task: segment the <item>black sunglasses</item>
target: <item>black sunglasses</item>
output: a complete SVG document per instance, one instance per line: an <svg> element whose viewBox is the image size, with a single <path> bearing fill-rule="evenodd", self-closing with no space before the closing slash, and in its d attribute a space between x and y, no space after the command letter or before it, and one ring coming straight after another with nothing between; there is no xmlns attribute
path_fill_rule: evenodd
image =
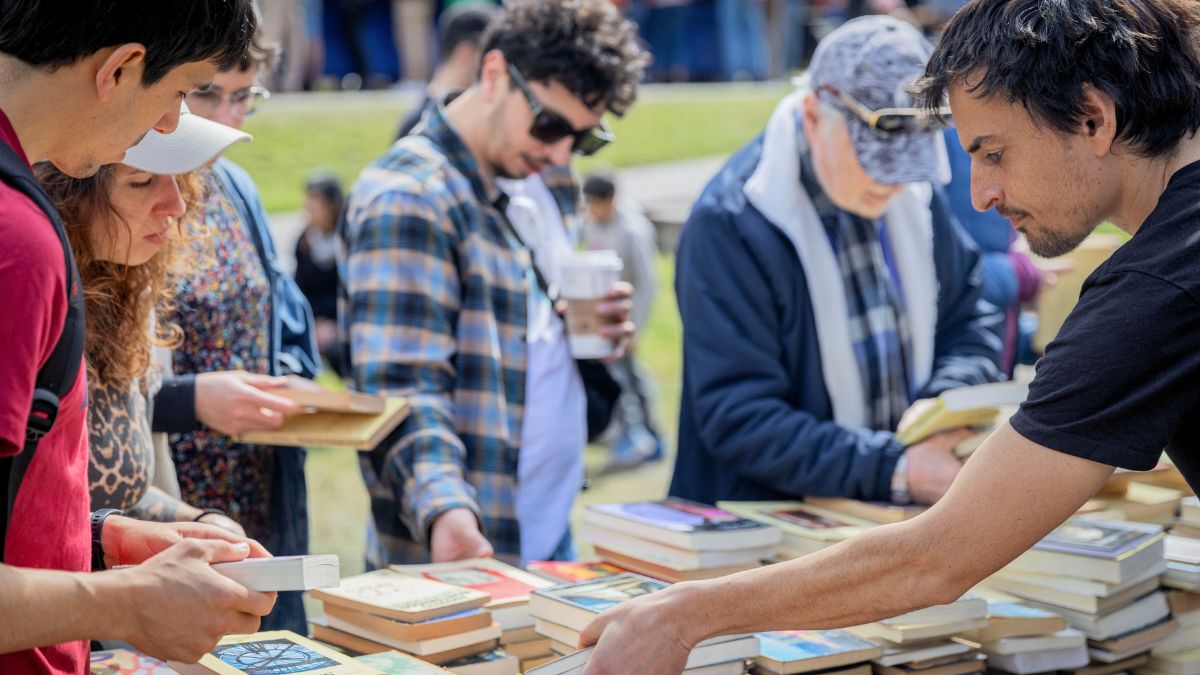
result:
<svg viewBox="0 0 1200 675"><path fill-rule="evenodd" d="M598 126L578 131L562 115L546 110L533 94L523 76L511 62L508 66L508 72L526 99L534 118L529 129L530 135L542 143L553 144L569 136L574 137L573 153L580 156L591 156L611 142L615 140L615 136L602 119Z"/></svg>
<svg viewBox="0 0 1200 675"><path fill-rule="evenodd" d="M829 93L838 99L844 107L864 122L871 128L881 132L893 134L936 131L946 126L944 120L950 117L950 109L946 107L939 108L936 115L930 115L927 111L917 108L886 108L872 111L864 105L831 85L826 84L820 86L817 90Z"/></svg>

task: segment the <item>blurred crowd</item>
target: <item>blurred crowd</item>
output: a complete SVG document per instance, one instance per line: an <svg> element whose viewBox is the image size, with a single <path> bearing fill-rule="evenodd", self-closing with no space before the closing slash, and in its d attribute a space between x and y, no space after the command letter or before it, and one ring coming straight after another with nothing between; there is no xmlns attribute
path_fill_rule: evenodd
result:
<svg viewBox="0 0 1200 675"><path fill-rule="evenodd" d="M866 14L893 14L931 33L963 4L964 0L613 0L636 25L654 60L646 76L652 81L764 80L782 77L806 64L820 38L849 19ZM265 33L284 48L284 65L267 85L273 90L348 90L385 88L401 83L422 83L429 79L444 50L437 37L444 15L457 6L493 2L489 0L258 0Z"/></svg>

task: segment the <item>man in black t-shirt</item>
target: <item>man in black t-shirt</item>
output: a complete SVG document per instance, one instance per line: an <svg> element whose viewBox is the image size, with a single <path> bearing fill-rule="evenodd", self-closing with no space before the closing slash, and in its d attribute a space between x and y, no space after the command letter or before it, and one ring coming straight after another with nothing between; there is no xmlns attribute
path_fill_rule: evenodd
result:
<svg viewBox="0 0 1200 675"><path fill-rule="evenodd" d="M582 633L582 644L599 643L584 674L624 673L633 662L640 674L679 673L695 643L715 635L786 629L818 629L863 624L953 600L1037 542L1089 500L1115 468L1151 469L1165 449L1194 488L1200 484L1200 137L1200 2L1183 0L973 0L951 20L917 88L928 108L939 107L948 95L960 139L972 158L972 194L977 209L995 208L1026 236L1033 251L1050 257L1071 251L1101 222L1111 222L1133 237L1086 281L1078 305L1038 366L1028 399L1013 419L993 434L965 466L946 495L925 514L904 523L880 527L803 558L715 580L679 584L607 611Z"/></svg>

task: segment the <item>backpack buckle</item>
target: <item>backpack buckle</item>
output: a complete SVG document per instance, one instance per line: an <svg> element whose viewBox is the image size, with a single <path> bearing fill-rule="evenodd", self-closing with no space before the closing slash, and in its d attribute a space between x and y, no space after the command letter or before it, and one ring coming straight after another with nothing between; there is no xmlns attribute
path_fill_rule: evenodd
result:
<svg viewBox="0 0 1200 675"><path fill-rule="evenodd" d="M59 411L60 398L46 389L35 389L29 417L27 422L26 439L30 441L39 441L50 432L54 425Z"/></svg>

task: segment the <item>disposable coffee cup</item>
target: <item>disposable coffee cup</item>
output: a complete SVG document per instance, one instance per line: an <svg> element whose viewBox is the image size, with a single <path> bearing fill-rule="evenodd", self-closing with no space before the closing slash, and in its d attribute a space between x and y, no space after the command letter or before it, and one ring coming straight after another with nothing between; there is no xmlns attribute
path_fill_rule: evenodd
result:
<svg viewBox="0 0 1200 675"><path fill-rule="evenodd" d="M620 279L623 264L616 252L607 250L577 253L566 259L561 266L560 285L560 296L567 301L567 331L571 355L578 359L600 359L614 356L616 346L612 340L600 334L601 320L597 313L597 306Z"/></svg>

